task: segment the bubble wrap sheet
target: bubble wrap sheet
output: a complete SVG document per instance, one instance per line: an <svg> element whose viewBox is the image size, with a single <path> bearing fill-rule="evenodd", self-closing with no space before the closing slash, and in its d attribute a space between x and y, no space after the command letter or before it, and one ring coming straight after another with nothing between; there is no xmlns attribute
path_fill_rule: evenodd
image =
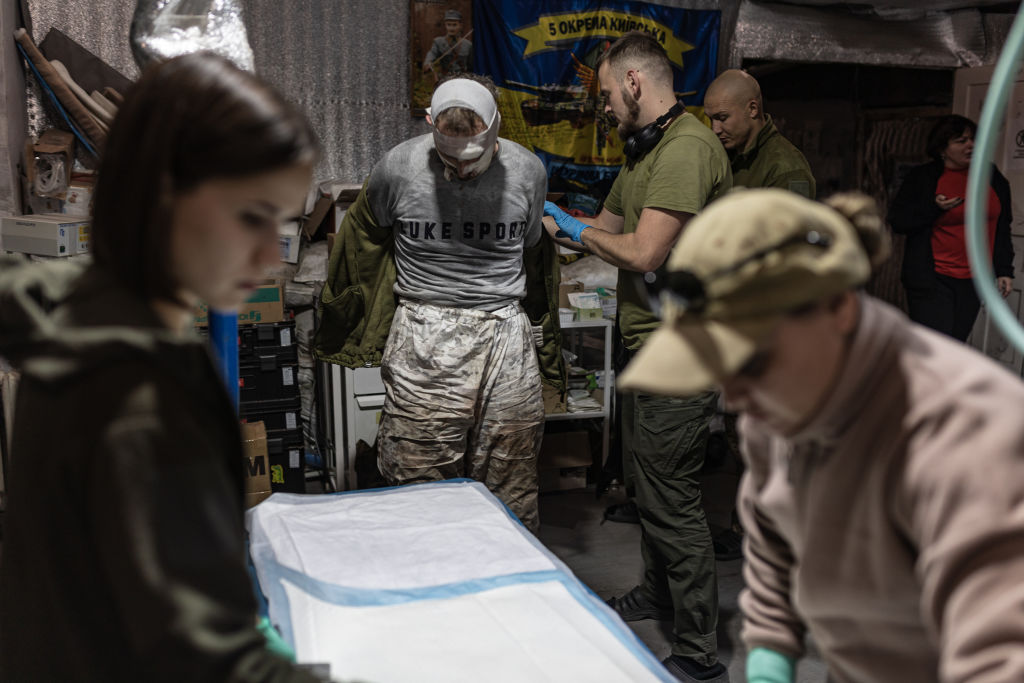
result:
<svg viewBox="0 0 1024 683"><path fill-rule="evenodd" d="M254 70L253 56L247 38L246 28L243 22L240 0L137 0L137 7L130 32L133 51L137 62L144 67L154 60L172 57L203 50L211 50L231 59L234 63L247 70Z"/></svg>

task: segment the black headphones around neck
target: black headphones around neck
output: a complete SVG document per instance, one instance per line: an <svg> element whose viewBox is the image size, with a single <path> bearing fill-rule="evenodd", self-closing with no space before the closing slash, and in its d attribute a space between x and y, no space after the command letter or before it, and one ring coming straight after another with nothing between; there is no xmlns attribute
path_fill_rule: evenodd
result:
<svg viewBox="0 0 1024 683"><path fill-rule="evenodd" d="M655 147L662 138L664 133L662 127L670 120L684 111L684 105L682 101L677 101L665 114L632 135L625 141L623 149L624 155L630 162L634 162Z"/></svg>

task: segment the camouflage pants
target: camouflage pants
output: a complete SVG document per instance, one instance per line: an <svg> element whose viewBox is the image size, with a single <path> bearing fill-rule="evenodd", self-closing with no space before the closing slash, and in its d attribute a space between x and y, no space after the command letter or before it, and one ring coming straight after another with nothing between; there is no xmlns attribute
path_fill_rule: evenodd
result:
<svg viewBox="0 0 1024 683"><path fill-rule="evenodd" d="M529 322L518 303L493 312L437 306L403 301L396 312L381 364L386 397L378 435L379 469L390 485L466 477L481 481L533 531L538 528L537 497L537 457L543 436L544 416L540 375Z"/></svg>

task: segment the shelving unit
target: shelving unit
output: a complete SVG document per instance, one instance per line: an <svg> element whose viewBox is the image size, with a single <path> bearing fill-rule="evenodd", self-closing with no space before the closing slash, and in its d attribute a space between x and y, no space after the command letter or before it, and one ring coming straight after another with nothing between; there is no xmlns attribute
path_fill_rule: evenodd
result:
<svg viewBox="0 0 1024 683"><path fill-rule="evenodd" d="M601 465L603 466L607 459L609 449L611 404L614 388L611 378L611 363L613 322L607 319L602 318L593 320L575 321L561 324L564 346L573 352L580 344L582 335L595 332L603 334L603 370L604 386L602 392L602 408L597 410L557 413L549 413L545 416L547 421L602 419L602 440Z"/></svg>

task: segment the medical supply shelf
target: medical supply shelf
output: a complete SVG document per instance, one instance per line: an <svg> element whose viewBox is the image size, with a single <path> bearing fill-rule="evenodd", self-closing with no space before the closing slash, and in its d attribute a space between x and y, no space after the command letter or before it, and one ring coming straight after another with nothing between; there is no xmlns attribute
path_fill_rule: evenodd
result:
<svg viewBox="0 0 1024 683"><path fill-rule="evenodd" d="M601 467L606 462L609 449L611 405L614 393L614 384L611 371L613 322L604 318L561 323L563 346L573 352L583 346L583 337L588 334L602 336L603 349L602 360L603 368L602 406L600 410L589 410L570 412L547 413L545 417L547 422L577 420L601 420Z"/></svg>
<svg viewBox="0 0 1024 683"><path fill-rule="evenodd" d="M358 487L355 465L357 445L360 440L369 445L373 445L384 401L384 390L379 367L347 368L331 363L321 363L320 380L326 388L321 399L328 408L326 414L330 416L324 423L326 441L331 444L335 455L336 490L350 490ZM582 345L581 336L585 334L599 335L603 345L601 365L605 384L601 409L575 412L549 413L544 416L547 422L583 420L601 420L601 464L607 460L609 445L611 404L614 387L611 379L612 321L604 319L568 322L562 324L563 343L570 351Z"/></svg>

